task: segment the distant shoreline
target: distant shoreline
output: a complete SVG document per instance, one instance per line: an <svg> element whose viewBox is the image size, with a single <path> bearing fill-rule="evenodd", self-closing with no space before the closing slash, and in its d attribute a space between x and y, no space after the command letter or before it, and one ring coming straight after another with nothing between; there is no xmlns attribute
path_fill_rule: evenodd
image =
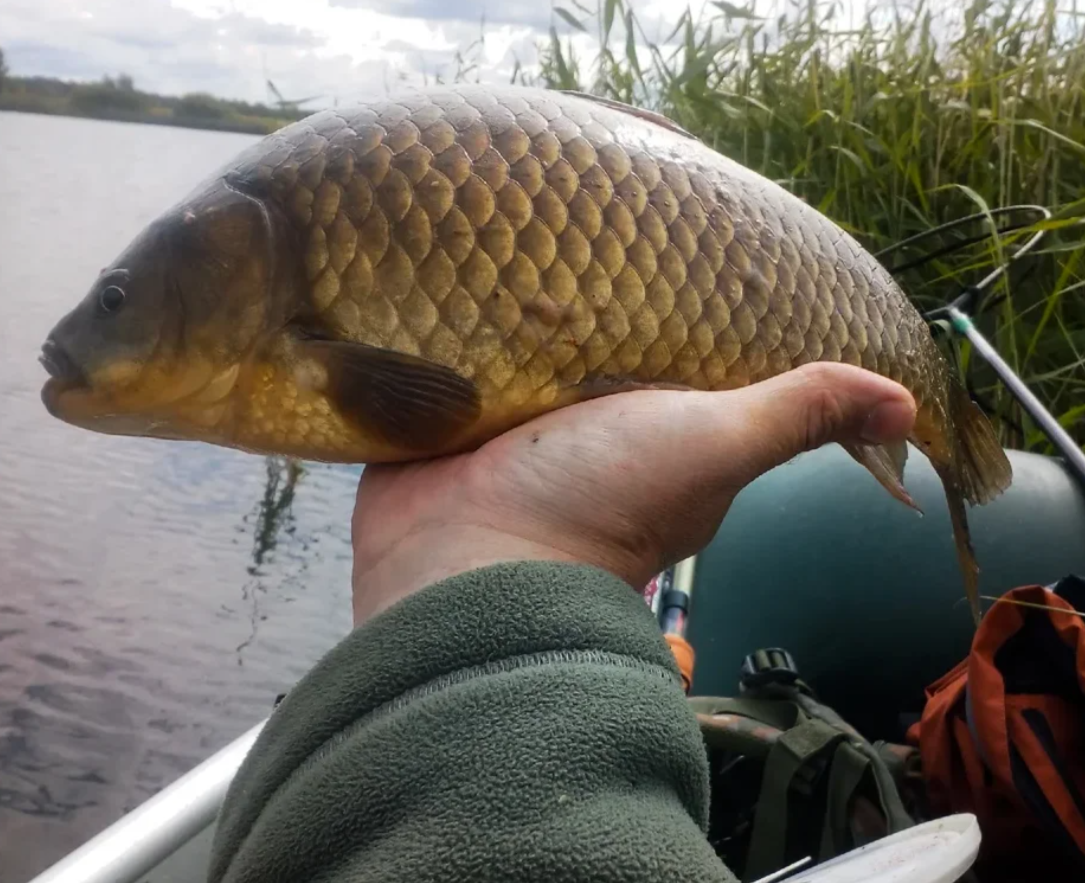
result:
<svg viewBox="0 0 1085 883"><path fill-rule="evenodd" d="M132 123L243 134L266 135L290 124L294 120L257 117L221 118L177 116L166 109L133 112L116 109L98 109L93 112L77 110L67 106L52 106L48 103L31 100L27 100L27 96L0 94L0 111L4 111L107 121Z"/></svg>

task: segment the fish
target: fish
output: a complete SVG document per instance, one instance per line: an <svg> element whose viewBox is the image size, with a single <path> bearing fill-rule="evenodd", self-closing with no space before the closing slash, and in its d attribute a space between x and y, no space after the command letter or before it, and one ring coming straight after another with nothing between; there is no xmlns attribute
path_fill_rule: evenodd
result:
<svg viewBox="0 0 1085 883"><path fill-rule="evenodd" d="M1011 485L1012 468L988 418L971 398L932 338L929 327L887 270L846 231L785 188L720 153L662 114L592 95L521 86L451 85L372 95L349 107L321 110L257 141L150 222L98 277L42 344L43 405L57 419L101 433L199 441L253 452L329 462L398 463L467 451L544 413L595 397L646 387L715 391L741 388L815 361L846 362L888 377L910 390L918 410L908 442L930 460L945 489L957 554L973 615L978 623L978 571L965 506L988 503ZM844 446L896 500L918 509L902 483L908 444Z"/></svg>

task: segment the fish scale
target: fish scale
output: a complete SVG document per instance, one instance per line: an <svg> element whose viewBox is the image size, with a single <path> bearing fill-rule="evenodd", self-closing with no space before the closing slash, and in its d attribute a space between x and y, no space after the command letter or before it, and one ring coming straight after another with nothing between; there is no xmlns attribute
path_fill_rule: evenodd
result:
<svg viewBox="0 0 1085 883"><path fill-rule="evenodd" d="M617 254L620 246L618 231L602 227L600 212L613 197L610 189L589 177L589 187L577 187L565 202L573 207L570 213L582 236L569 236L566 241L575 268L580 270L578 280L594 302L591 313L582 308L574 311L585 317L604 311L605 307L600 304L610 300L609 280L618 275L623 267L615 265L625 256ZM653 273L641 275L641 281L650 285L655 281L648 298L667 348L666 353L660 348L655 351L656 377L662 375L666 368L663 362L684 344L686 327L679 323L665 323L673 312L674 301L673 282L684 283L685 265L679 262L681 255L671 242L658 252L665 255L663 268ZM689 225L681 215L682 192L674 192L675 187L688 186L688 178L673 169L666 179L656 172L655 164L638 155L641 174L650 180L651 190L638 177L637 186L626 190L633 212L644 213L646 198L639 192L641 188L650 196L655 193L664 194L656 201L667 212L672 206L675 210L671 214L672 226L677 225L677 243L689 250L691 236ZM529 183L523 194L517 193L507 201L513 217L524 217L527 213L524 203L533 190L536 197L544 185L540 175L533 174L534 166L528 166L526 171L522 159L530 148L526 134L519 127L508 130L517 134L494 139L502 158L511 171L510 178L522 186ZM375 116L368 126L379 126L383 116L400 125L378 142L370 133L362 134L357 133L358 119L348 122L333 114L323 115L324 119L313 121L314 128L321 124L328 125L347 124L353 129L363 156L380 147L387 147L394 158L403 155L411 146L423 146L416 140L418 127L403 125L404 120L395 119L406 110L396 105L388 105L383 114ZM598 169L612 177L618 186L632 174L632 164L624 152L612 144L603 144L602 157L596 145L579 133L566 141L574 141L574 148L570 153L572 160L582 168L581 179ZM460 201L460 208L466 207L468 220L473 222L476 229L490 223L493 212L493 194L501 189L503 175L491 175L488 183L476 174L464 179L464 183L470 182ZM462 274L473 288L472 294L476 303L492 297L497 282L493 267L479 257L477 264L468 264L468 272ZM523 303L536 293L539 284L528 273L521 271L510 278L506 276L501 280L513 296ZM511 320L516 311L508 309L484 314L482 320L495 326L503 338L511 334L517 324ZM605 242L608 258L612 265L608 273L596 260L583 260L587 253L584 240L590 243ZM310 209L299 213L299 219L324 227L325 236L331 233L334 241L335 229L331 224L341 216L323 216ZM601 366L610 357L600 360L599 348L606 342L612 352L624 342L625 337L615 333L610 340L593 335L588 338L595 351L591 360ZM471 148L481 158L486 151L479 152L479 144L482 139L477 128L471 128L471 124L477 121L477 115L466 114L467 126L462 121L460 127L467 130L466 147ZM392 198L381 202L380 207L392 214L391 221L395 222L397 210L400 215L406 214L406 191L398 187L400 199ZM546 139L534 159L540 170L548 158L552 167L557 158L552 148L552 139ZM375 344L387 344L390 330L386 322L385 327L371 326L367 329ZM700 219L705 226L703 206L697 201L696 208L689 212L695 228L703 229ZM418 168L428 167L439 153L434 153L428 149L425 163L416 156L406 165ZM465 364L468 356L461 353L461 360L454 367L465 368L473 374L485 367L477 357L474 365ZM420 353L427 339L416 332L411 339L411 351ZM546 130L544 117L540 113L533 121L537 138ZM454 183L446 176L441 176L433 186L438 187L454 187ZM462 140L449 140L446 126L443 142L444 150L458 143L463 144ZM651 234L651 224L657 219L649 215L648 222L640 225L642 234ZM444 216L439 206L428 215L436 223ZM306 205L310 200L287 197L287 204ZM386 193L389 189L379 173L375 177L381 191ZM594 135L599 140L606 138L605 130L597 126ZM493 243L487 256L492 259L500 244ZM417 266L428 249L415 256L412 266ZM540 375L536 364L535 383L544 386ZM435 137L430 143L440 146L443 140ZM623 322L611 323L611 328L622 328ZM490 379L502 376L502 372L491 372ZM296 185L305 186L303 179L295 179ZM317 187L329 184L328 179L323 179ZM341 232L347 225L341 222L337 225ZM548 265L544 262L538 266L544 271ZM523 125L523 113L516 122ZM391 166L397 167L396 159L392 159ZM492 358L500 360L500 354L494 354ZM389 261L395 262L398 255L394 255ZM416 174L416 179L421 180L423 174ZM480 184L486 184L486 190L481 189ZM554 334L560 333L561 328L556 328ZM548 189L547 198L554 192ZM344 296L351 296L348 288ZM550 120L557 117L551 112ZM622 368L611 364L611 368ZM686 375L691 373L687 366Z"/></svg>

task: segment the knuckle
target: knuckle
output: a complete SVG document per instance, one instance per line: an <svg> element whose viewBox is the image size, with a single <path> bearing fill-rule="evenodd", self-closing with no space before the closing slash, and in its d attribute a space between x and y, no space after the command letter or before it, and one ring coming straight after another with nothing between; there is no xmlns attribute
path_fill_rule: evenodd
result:
<svg viewBox="0 0 1085 883"><path fill-rule="evenodd" d="M805 437L804 441L807 451L821 446L832 440L845 425L847 418L846 410L840 397L830 384L825 382L815 382L812 377L804 399L803 420Z"/></svg>

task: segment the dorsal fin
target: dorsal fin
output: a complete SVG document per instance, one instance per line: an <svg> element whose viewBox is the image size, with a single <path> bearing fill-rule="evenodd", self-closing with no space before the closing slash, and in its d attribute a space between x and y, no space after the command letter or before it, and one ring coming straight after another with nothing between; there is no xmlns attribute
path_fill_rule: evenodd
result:
<svg viewBox="0 0 1085 883"><path fill-rule="evenodd" d="M562 94L566 94L584 99L600 104L609 108L653 123L678 134L696 140L695 136L664 115L657 112L640 108L609 98L575 90L560 90Z"/></svg>

